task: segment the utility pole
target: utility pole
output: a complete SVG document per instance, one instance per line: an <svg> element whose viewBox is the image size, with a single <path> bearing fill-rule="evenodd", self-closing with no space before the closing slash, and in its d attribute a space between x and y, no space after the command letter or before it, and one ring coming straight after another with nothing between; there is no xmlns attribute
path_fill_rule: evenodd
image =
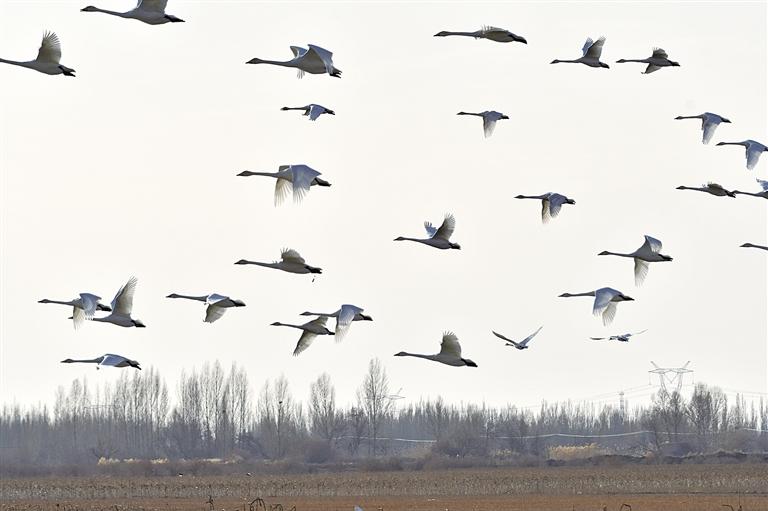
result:
<svg viewBox="0 0 768 511"><path fill-rule="evenodd" d="M651 361L651 363L654 367L654 369L649 371L649 375L654 374L658 375L660 388L662 393L669 395L671 388L673 392L680 392L683 384L684 375L690 373L692 376L693 370L688 368L690 361L686 362L685 366L673 368L663 368L658 366L655 362Z"/></svg>

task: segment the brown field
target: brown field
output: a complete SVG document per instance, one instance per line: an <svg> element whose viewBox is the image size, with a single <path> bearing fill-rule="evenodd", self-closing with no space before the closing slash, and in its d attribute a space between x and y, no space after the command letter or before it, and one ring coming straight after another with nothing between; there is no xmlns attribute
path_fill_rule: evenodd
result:
<svg viewBox="0 0 768 511"><path fill-rule="evenodd" d="M259 496L266 501L266 511L278 511L278 502L287 511L295 505L297 511L350 511L358 504L367 511L432 510L600 511L604 505L610 511L617 511L623 502L631 505L633 511L728 511L722 504L732 504L737 511L740 502L744 511L768 511L768 464L750 465L641 466L608 468L526 468L451 470L427 472L361 472L268 476L91 478L67 478L7 479L0 481L0 511L142 510L147 511L249 511L249 502ZM213 497L213 507L208 502L209 496ZM256 506L253 511L265 511Z"/></svg>

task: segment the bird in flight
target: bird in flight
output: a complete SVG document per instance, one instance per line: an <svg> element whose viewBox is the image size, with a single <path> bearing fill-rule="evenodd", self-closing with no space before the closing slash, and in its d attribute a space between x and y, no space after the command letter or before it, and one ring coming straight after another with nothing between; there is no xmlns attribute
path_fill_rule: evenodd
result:
<svg viewBox="0 0 768 511"><path fill-rule="evenodd" d="M457 113L457 115L462 115L477 116L483 118L483 129L485 138L489 137L493 134L497 121L502 120L509 120L508 116L502 113L495 111L486 111L475 113L462 111Z"/></svg>
<svg viewBox="0 0 768 511"><path fill-rule="evenodd" d="M593 291L573 294L569 293L563 293L558 297L580 297L585 296L594 297L593 308L593 314L597 316L601 316L604 325L606 326L612 322L616 313L618 303L624 301L634 301L634 299L613 288L605 287Z"/></svg>
<svg viewBox="0 0 768 511"><path fill-rule="evenodd" d="M136 369L141 370L139 362L127 358L120 355L110 354L106 354L92 359L74 359L68 358L60 362L63 363L95 363L97 371L102 366L108 366L121 368L126 367L132 367Z"/></svg>
<svg viewBox="0 0 768 511"><path fill-rule="evenodd" d="M204 322L209 323L213 323L222 317L228 308L239 307L244 307L246 304L241 300L235 299L215 293L201 296L194 296L172 293L165 298L178 299L184 299L200 301L207 305Z"/></svg>
<svg viewBox="0 0 768 511"><path fill-rule="evenodd" d="M629 342L629 339L633 336L641 334L647 331L647 329L639 332L633 333L629 333L618 335L613 335L609 337L590 337L590 339L595 340L609 340L623 342Z"/></svg>
<svg viewBox="0 0 768 511"><path fill-rule="evenodd" d="M300 274L305 274L309 273L318 274L322 273L322 269L308 265L300 254L296 250L287 248L281 251L281 260L270 263L251 261L242 259L234 263L240 265L254 265L281 270L286 272Z"/></svg>
<svg viewBox="0 0 768 511"><path fill-rule="evenodd" d="M669 60L667 53L662 48L654 48L651 57L643 59L621 59L616 62L619 63L626 63L630 62L643 63L647 64L646 70L641 74L649 74L654 72L663 67L680 67L679 63Z"/></svg>
<svg viewBox="0 0 768 511"><path fill-rule="evenodd" d="M307 49L295 46L290 47L295 58L287 61L278 61L255 58L248 61L247 64L267 64L280 66L297 68L297 72L298 78L302 78L305 73L316 74L328 74L333 77L340 78L342 73L341 70L335 67L332 60L332 52L315 45L309 44Z"/></svg>
<svg viewBox="0 0 768 511"><path fill-rule="evenodd" d="M167 0L139 0L137 6L132 10L125 12L119 12L103 9L93 6L88 6L82 9L83 12L99 12L127 19L134 19L150 25L158 25L168 23L184 22L184 20L172 15L164 13L167 5Z"/></svg>
<svg viewBox="0 0 768 511"><path fill-rule="evenodd" d="M75 70L61 64L60 61L62 54L60 41L57 35L53 32L47 31L44 35L36 58L31 61L16 61L0 58L0 63L4 63L27 68L49 75L61 75L75 77Z"/></svg>
<svg viewBox="0 0 768 511"><path fill-rule="evenodd" d="M633 252L629 253L619 253L607 251L600 252L598 255L602 256L606 255L633 258L634 262L635 285L640 286L643 282L648 272L649 264L653 262L660 262L673 261L672 257L659 253L662 249L662 241L645 234L645 240L642 246Z"/></svg>
<svg viewBox="0 0 768 511"><path fill-rule="evenodd" d="M756 166L759 160L760 156L764 151L768 151L768 147L763 144L753 140L746 140L741 142L720 142L716 144L717 146L736 145L745 147L745 154L747 161L746 166L748 170L753 170Z"/></svg>
<svg viewBox="0 0 768 511"><path fill-rule="evenodd" d="M601 37L594 41L588 37L583 46L582 50L583 56L576 59L570 60L555 59L550 64L563 63L579 63L596 68L610 68L606 63L600 61L602 51L605 41L605 37Z"/></svg>
<svg viewBox="0 0 768 511"><path fill-rule="evenodd" d="M530 199L541 200L542 204L541 215L542 223L548 223L551 219L556 218L559 214L562 206L565 204L575 205L576 201L563 195L556 193L548 192L541 195L534 196L518 195L514 197L517 199Z"/></svg>
<svg viewBox="0 0 768 511"><path fill-rule="evenodd" d="M411 241L421 243L439 249L461 249L459 244L451 242L450 239L455 229L455 217L451 214L446 214L443 222L439 228L435 228L430 222L426 221L424 226L429 238L424 239L404 237L400 236L393 241Z"/></svg>
<svg viewBox="0 0 768 511"><path fill-rule="evenodd" d="M477 39L486 39L491 41L504 43L511 42L517 42L527 44L527 40L524 38L504 29L490 26L485 26L481 29L476 31L470 32L442 31L435 34L434 37L461 36L471 37Z"/></svg>
<svg viewBox="0 0 768 511"><path fill-rule="evenodd" d="M677 116L674 120L695 119L701 119L702 141L703 144L708 144L712 137L718 125L722 123L731 123L731 121L717 114L706 112L702 114L691 116Z"/></svg>
<svg viewBox="0 0 768 511"><path fill-rule="evenodd" d="M507 342L506 346L511 346L519 350L528 349L528 344L539 332L543 327L543 325L530 335L521 341L516 342L508 338L503 335L493 331L492 332L495 336Z"/></svg>
<svg viewBox="0 0 768 511"><path fill-rule="evenodd" d="M462 358L462 352L461 347L455 334L451 332L445 332L442 337L441 348L438 354L432 355L414 354L402 351L393 356L407 356L421 358L456 367L466 366L473 367L477 367L476 363L469 359Z"/></svg>
<svg viewBox="0 0 768 511"><path fill-rule="evenodd" d="M335 115L335 112L332 110L317 104L310 104L302 107L282 107L281 111L299 110L305 112L301 115L308 116L310 121L315 121L320 115L325 114Z"/></svg>

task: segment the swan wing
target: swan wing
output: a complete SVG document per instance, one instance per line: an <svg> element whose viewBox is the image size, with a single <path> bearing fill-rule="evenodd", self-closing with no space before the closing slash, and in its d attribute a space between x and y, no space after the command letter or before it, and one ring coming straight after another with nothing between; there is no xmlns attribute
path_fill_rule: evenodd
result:
<svg viewBox="0 0 768 511"><path fill-rule="evenodd" d="M443 239L448 241L452 235L455 229L455 217L451 214L446 214L443 222L437 230L433 236L433 238Z"/></svg>
<svg viewBox="0 0 768 511"><path fill-rule="evenodd" d="M87 320L92 319L96 310L101 297L88 293L81 293L80 296L81 306Z"/></svg>
<svg viewBox="0 0 768 511"><path fill-rule="evenodd" d="M293 190L293 186L291 182L287 179L278 177L276 180L274 195L274 202L275 206L282 204Z"/></svg>
<svg viewBox="0 0 768 511"><path fill-rule="evenodd" d="M546 198L542 199L542 207L541 212L542 222L544 223L548 223L551 219L549 202L549 198Z"/></svg>
<svg viewBox="0 0 768 511"><path fill-rule="evenodd" d="M493 119L487 116L483 116L483 123L484 135L486 138L491 136L495 129L496 123L496 119Z"/></svg>
<svg viewBox="0 0 768 511"><path fill-rule="evenodd" d="M325 112L325 108L314 104L309 107L309 120L314 121L321 115Z"/></svg>
<svg viewBox="0 0 768 511"><path fill-rule="evenodd" d="M106 354L100 358L102 358L98 365L110 366L117 367L127 360L123 357L118 355L110 354Z"/></svg>
<svg viewBox="0 0 768 511"><path fill-rule="evenodd" d="M293 352L293 356L297 356L308 348L317 336L317 335L309 331L304 331L299 339L295 348Z"/></svg>
<svg viewBox="0 0 768 511"><path fill-rule="evenodd" d="M283 249L281 252L281 257L282 261L287 263L302 264L302 265L307 263L305 261L296 250L292 249Z"/></svg>
<svg viewBox="0 0 768 511"><path fill-rule="evenodd" d="M72 317L73 321L73 325L76 330L80 328L86 319L86 316L85 312L82 308L75 306L73 309Z"/></svg>
<svg viewBox="0 0 768 511"><path fill-rule="evenodd" d="M603 324L606 326L612 323L616 313L617 308L617 304L614 302L610 302L603 312L602 317Z"/></svg>
<svg viewBox="0 0 768 511"><path fill-rule="evenodd" d="M635 336L635 335L639 335L647 331L647 329L644 329L644 330L637 332L629 334L627 334L628 337Z"/></svg>
<svg viewBox="0 0 768 511"><path fill-rule="evenodd" d="M325 67L327 73L332 73L334 68L332 61L332 52L315 45L309 44L309 49L305 57L305 58L318 59L322 62Z"/></svg>
<svg viewBox="0 0 768 511"><path fill-rule="evenodd" d="M702 123L702 143L707 144L709 143L720 121L714 119L710 117L705 117Z"/></svg>
<svg viewBox="0 0 768 511"><path fill-rule="evenodd" d="M441 344L440 355L444 355L457 358L461 358L461 347L455 334L451 332L445 332L443 335Z"/></svg>
<svg viewBox="0 0 768 511"><path fill-rule="evenodd" d="M296 58L303 56L306 52L307 54L307 49L301 47L295 46L290 46L290 48L295 58Z"/></svg>
<svg viewBox="0 0 768 511"><path fill-rule="evenodd" d="M167 6L167 0L139 0L136 8L141 10L159 13L164 13Z"/></svg>
<svg viewBox="0 0 768 511"><path fill-rule="evenodd" d="M213 305L226 300L229 300L229 297L215 293L208 295L207 300L206 298L206 303L210 305Z"/></svg>
<svg viewBox="0 0 768 511"><path fill-rule="evenodd" d="M643 245L641 246L640 251L645 251L653 253L659 253L662 249L662 242L657 239L647 235L644 235L645 240Z"/></svg>
<svg viewBox="0 0 768 511"><path fill-rule="evenodd" d="M602 314L604 310L608 307L612 299L619 293L611 288L602 288L595 291L595 297L593 305L593 314L598 315Z"/></svg>
<svg viewBox="0 0 768 511"><path fill-rule="evenodd" d="M309 191L313 180L321 174L313 169L305 165L291 165L292 178L293 198L296 203L300 202Z"/></svg>
<svg viewBox="0 0 768 511"><path fill-rule="evenodd" d="M132 276L125 285L123 285L112 300L111 305L114 313L130 316L131 315L133 299L137 282L137 277Z"/></svg>
<svg viewBox="0 0 768 511"><path fill-rule="evenodd" d="M321 316L304 324L303 326L311 328L316 328L325 327L329 318L326 316Z"/></svg>
<svg viewBox="0 0 768 511"><path fill-rule="evenodd" d="M206 312L206 316L204 322L208 323L212 323L216 321L222 317L226 313L226 308L221 307L213 304L207 306Z"/></svg>
<svg viewBox="0 0 768 511"><path fill-rule="evenodd" d="M638 258L634 258L634 268L635 282L636 286L640 286L644 281L647 275L649 268L649 263Z"/></svg>
<svg viewBox="0 0 768 511"><path fill-rule="evenodd" d="M557 193L553 193L548 197L549 209L549 215L551 218L555 218L558 216L562 206L566 201L567 197Z"/></svg>
<svg viewBox="0 0 768 511"><path fill-rule="evenodd" d="M584 56L596 59L600 59L604 43L605 43L605 37L600 37L587 48L587 44L585 42L585 52ZM589 38L588 41L592 41Z"/></svg>
<svg viewBox="0 0 768 511"><path fill-rule="evenodd" d="M585 42L582 48L582 52L583 56L587 56L587 52L588 52L590 48L594 43L593 39L590 37L588 37Z"/></svg>
<svg viewBox="0 0 768 511"><path fill-rule="evenodd" d="M768 191L768 180L762 180L758 178L756 178L756 181L763 191Z"/></svg>
<svg viewBox="0 0 768 511"><path fill-rule="evenodd" d="M336 342L340 342L346 335L356 315L363 312L363 309L353 305L347 304L342 305L336 320L335 336Z"/></svg>
<svg viewBox="0 0 768 511"><path fill-rule="evenodd" d="M604 340L607 338L603 337L590 337L591 340Z"/></svg>
<svg viewBox="0 0 768 511"><path fill-rule="evenodd" d="M494 331L491 332L497 337L507 342L511 343L516 346L517 344L516 342L510 339L505 336Z"/></svg>
<svg viewBox="0 0 768 511"><path fill-rule="evenodd" d="M61 57L61 48L60 41L57 35L53 32L48 31L44 34L40 48L37 57L35 61L59 64Z"/></svg>
<svg viewBox="0 0 768 511"><path fill-rule="evenodd" d="M665 50L657 47L652 50L654 51L653 52L651 58L668 60L668 55Z"/></svg>
<svg viewBox="0 0 768 511"><path fill-rule="evenodd" d="M746 149L747 167L750 170L754 169L758 162L760 156L763 151L762 147L757 144L749 144Z"/></svg>
<svg viewBox="0 0 768 511"><path fill-rule="evenodd" d="M520 346L526 346L528 342L532 340L540 331L543 327L544 326L540 327L533 333L520 342Z"/></svg>
<svg viewBox="0 0 768 511"><path fill-rule="evenodd" d="M438 229L434 227L432 223L428 221L425 221L424 224L425 229L429 237L432 238L434 237L438 230Z"/></svg>

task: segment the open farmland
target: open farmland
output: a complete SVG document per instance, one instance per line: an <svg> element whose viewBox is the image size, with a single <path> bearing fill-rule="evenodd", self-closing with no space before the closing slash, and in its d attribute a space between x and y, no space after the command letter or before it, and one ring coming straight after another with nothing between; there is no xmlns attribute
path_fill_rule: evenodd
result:
<svg viewBox="0 0 768 511"><path fill-rule="evenodd" d="M723 511L722 504L732 504L737 510L739 501L745 511L768 511L768 467L760 465L643 466L615 468L581 468L483 469L418 472L334 473L276 476L179 477L6 479L0 482L1 509L19 511L112 509L118 511L131 509L200 511L239 510L249 511L249 503L258 496L264 498L267 511L279 503L287 511L295 505L297 510L350 510L356 504L368 509L408 510L600 510L605 505L609 511L618 510L622 503L630 504L634 511L659 510Z"/></svg>

